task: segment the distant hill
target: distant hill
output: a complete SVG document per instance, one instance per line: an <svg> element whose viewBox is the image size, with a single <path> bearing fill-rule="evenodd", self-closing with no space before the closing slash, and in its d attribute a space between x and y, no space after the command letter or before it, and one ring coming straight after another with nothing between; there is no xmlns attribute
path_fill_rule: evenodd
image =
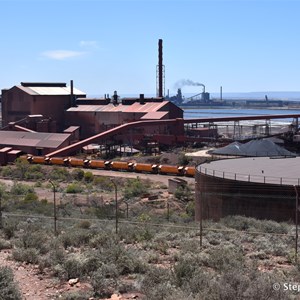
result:
<svg viewBox="0 0 300 300"><path fill-rule="evenodd" d="M279 100L277 99L284 100L292 100L290 101L296 100L300 101L300 91L263 91L261 92L227 92L222 94L223 99L265 99L266 94L270 100ZM124 94L120 95L121 98L130 97L139 97L139 94ZM213 92L209 94L211 99L215 98L219 99L220 97L220 93L217 93ZM184 98L187 98L192 96L196 94L194 93L183 93ZM92 98L103 97L103 95L88 95L88 97ZM145 94L145 97L156 97L156 95L154 94ZM175 96L175 94L170 94L170 96Z"/></svg>
<svg viewBox="0 0 300 300"><path fill-rule="evenodd" d="M300 91L293 91L295 92L287 91L276 91L278 92L270 91L265 91L263 92L254 92L240 93L236 92L230 93L223 93L222 98L223 96L223 99L229 98L234 99L265 99L266 94L269 99L292 100L300 100ZM211 98L220 98L220 93L211 93Z"/></svg>

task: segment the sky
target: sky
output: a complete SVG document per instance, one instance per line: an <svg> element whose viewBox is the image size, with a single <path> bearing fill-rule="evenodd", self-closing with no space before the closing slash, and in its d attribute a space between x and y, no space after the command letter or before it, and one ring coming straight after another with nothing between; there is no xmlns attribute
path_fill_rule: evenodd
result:
<svg viewBox="0 0 300 300"><path fill-rule="evenodd" d="M204 86L191 85L199 83L205 86L206 92L214 93L219 92L222 85L222 92L296 91L300 91L300 0L183 0L0 0L0 31L1 35L0 58L0 89L10 88L23 82L66 82L69 86L70 80L74 80L74 86L89 96L111 94L116 90L120 96L145 94L156 96L156 72L158 61L158 40L163 39L163 62L165 69L165 94L175 95L179 86L183 93L201 93ZM186 86L182 83L193 83Z"/></svg>

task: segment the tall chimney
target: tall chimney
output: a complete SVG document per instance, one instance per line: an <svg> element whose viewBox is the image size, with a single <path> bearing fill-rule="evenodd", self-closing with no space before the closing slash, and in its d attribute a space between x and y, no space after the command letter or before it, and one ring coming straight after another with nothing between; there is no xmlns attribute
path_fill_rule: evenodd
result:
<svg viewBox="0 0 300 300"><path fill-rule="evenodd" d="M71 80L70 83L70 91L71 105L72 106L74 107L75 105L74 89L73 86L73 80Z"/></svg>
<svg viewBox="0 0 300 300"><path fill-rule="evenodd" d="M157 76L157 97L163 97L164 95L164 74L163 55L163 43L162 39L159 39L158 44L158 57Z"/></svg>

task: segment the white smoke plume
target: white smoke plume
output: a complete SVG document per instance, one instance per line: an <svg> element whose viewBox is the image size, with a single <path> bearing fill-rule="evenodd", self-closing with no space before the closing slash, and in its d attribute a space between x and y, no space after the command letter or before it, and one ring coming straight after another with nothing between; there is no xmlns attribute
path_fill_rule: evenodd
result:
<svg viewBox="0 0 300 300"><path fill-rule="evenodd" d="M178 81L174 84L174 88L176 89L181 88L184 86L200 86L205 87L204 84L187 79L183 79Z"/></svg>

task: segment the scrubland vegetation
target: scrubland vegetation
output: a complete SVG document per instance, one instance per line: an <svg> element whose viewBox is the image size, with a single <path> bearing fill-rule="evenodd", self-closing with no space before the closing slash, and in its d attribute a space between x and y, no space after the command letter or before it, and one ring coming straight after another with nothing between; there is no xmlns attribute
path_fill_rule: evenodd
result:
<svg viewBox="0 0 300 300"><path fill-rule="evenodd" d="M0 188L3 217L0 233L0 249L10 251L10 259L29 265L36 264L41 275L49 274L60 283L75 278L88 284L89 289L84 291L79 290L56 295L60 299L101 299L108 298L114 293L126 294L133 293L140 299L188 299L297 299L298 295L297 291L273 290L273 283L300 283L300 265L295 260L295 229L292 224L263 221L239 216L227 217L218 222L204 221L203 228L202 247L200 247L200 238L199 225L193 221L193 194L192 187L178 190L168 201L173 203L168 214L166 207L159 197L163 197L166 187L151 182L138 179L117 178L119 205L118 215L119 219L117 234L115 220L114 185L107 177L96 177L82 170L62 168L49 169L20 163L13 167L4 167L1 172L2 176L21 176L12 185L2 184ZM20 299L19 287L14 280L12 271L8 268L0 268L0 299ZM57 188L57 236L53 227L53 187L45 180L50 178ZM155 194L159 195L157 202L141 203L141 198ZM40 181L24 183L21 179L27 179L34 174ZM72 200L77 195L83 202L78 203ZM40 197L41 190L47 191L45 198ZM125 214L129 202L129 217Z"/></svg>

